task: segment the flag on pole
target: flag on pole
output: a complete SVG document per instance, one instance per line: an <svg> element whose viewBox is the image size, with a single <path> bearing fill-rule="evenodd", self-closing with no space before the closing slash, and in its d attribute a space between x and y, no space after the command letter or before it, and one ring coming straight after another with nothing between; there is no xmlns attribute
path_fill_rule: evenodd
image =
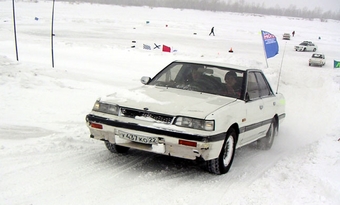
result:
<svg viewBox="0 0 340 205"><path fill-rule="evenodd" d="M338 61L334 60L334 68L340 68L340 61Z"/></svg>
<svg viewBox="0 0 340 205"><path fill-rule="evenodd" d="M155 45L154 49L158 48L156 49L160 49L160 45L159 45L155 43L154 44Z"/></svg>
<svg viewBox="0 0 340 205"><path fill-rule="evenodd" d="M149 45L143 44L143 49L150 50L151 50L151 46Z"/></svg>
<svg viewBox="0 0 340 205"><path fill-rule="evenodd" d="M262 37L264 45L266 56L266 58L270 58L273 57L278 54L279 50L279 47L275 36L272 34L266 31L263 31L262 29L261 34L262 32Z"/></svg>
<svg viewBox="0 0 340 205"><path fill-rule="evenodd" d="M165 52L171 52L171 48L165 45L162 46L162 51Z"/></svg>

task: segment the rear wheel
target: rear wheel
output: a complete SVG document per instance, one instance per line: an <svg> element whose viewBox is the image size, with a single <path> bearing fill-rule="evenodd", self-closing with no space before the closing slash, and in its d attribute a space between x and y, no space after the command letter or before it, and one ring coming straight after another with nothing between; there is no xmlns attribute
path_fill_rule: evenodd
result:
<svg viewBox="0 0 340 205"><path fill-rule="evenodd" d="M272 147L275 135L276 135L278 130L277 128L277 124L275 119L273 119L265 137L261 138L262 139L257 140L257 148L263 150L268 150Z"/></svg>
<svg viewBox="0 0 340 205"><path fill-rule="evenodd" d="M314 52L318 49L314 48L313 51Z"/></svg>
<svg viewBox="0 0 340 205"><path fill-rule="evenodd" d="M108 141L105 141L105 145L110 152L115 153L125 153L130 149L127 147L125 147L114 144L112 144Z"/></svg>
<svg viewBox="0 0 340 205"><path fill-rule="evenodd" d="M224 174L228 172L232 164L234 158L236 143L236 131L232 128L231 127L227 133L227 136L225 140L221 151L218 158L211 160L207 161L207 166L208 170L210 173L219 174Z"/></svg>

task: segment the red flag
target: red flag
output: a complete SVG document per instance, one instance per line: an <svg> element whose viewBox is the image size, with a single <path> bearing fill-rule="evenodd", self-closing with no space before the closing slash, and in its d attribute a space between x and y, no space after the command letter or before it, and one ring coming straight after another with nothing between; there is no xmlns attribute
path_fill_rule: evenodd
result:
<svg viewBox="0 0 340 205"><path fill-rule="evenodd" d="M162 51L165 52L171 52L171 48L167 46L163 45L162 47Z"/></svg>

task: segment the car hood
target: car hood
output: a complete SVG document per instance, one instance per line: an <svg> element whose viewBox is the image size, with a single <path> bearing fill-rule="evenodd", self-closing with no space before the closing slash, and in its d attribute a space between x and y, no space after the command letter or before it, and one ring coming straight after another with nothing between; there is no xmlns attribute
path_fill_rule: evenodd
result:
<svg viewBox="0 0 340 205"><path fill-rule="evenodd" d="M160 113L176 116L180 115L203 119L208 115L223 106L236 101L236 99L227 97L192 91L172 88L161 87L145 85L139 88L116 92L100 99L103 102L117 104L122 107L127 107L140 110L147 110L151 112Z"/></svg>

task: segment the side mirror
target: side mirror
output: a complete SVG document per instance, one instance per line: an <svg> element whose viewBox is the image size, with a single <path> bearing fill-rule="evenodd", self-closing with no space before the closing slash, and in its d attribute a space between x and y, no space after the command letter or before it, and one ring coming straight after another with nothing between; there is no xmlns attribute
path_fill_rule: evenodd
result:
<svg viewBox="0 0 340 205"><path fill-rule="evenodd" d="M141 79L141 83L145 85L151 80L151 78L146 76L143 76Z"/></svg>

